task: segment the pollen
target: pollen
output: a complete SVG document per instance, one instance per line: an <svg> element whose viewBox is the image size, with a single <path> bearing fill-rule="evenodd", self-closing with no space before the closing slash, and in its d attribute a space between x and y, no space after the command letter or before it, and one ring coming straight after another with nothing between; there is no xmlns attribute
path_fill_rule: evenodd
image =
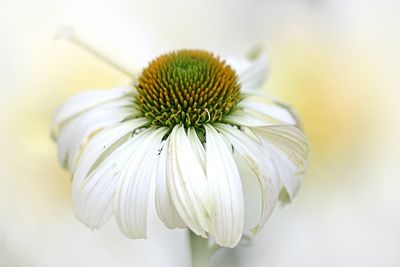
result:
<svg viewBox="0 0 400 267"><path fill-rule="evenodd" d="M179 124L189 127L199 128L206 123L211 123L221 121L227 115L234 110L235 106L242 98L237 74L230 66L211 53L201 50L181 50L169 53L160 56L151 62L143 71L139 78L137 87L138 93L136 100L138 107L153 125L172 127Z"/></svg>

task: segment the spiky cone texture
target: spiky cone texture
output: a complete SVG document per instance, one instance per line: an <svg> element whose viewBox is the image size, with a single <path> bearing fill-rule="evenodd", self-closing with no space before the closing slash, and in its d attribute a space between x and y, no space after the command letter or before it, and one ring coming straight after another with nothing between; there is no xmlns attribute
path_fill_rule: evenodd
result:
<svg viewBox="0 0 400 267"><path fill-rule="evenodd" d="M241 239L244 232L249 230L255 233L265 224L282 196L291 201L297 192L304 175L307 159L307 141L294 113L287 105L257 91L266 77L267 59L263 53L253 60L221 59L213 54L199 50L181 50L160 56L143 69L135 85L122 88L84 92L71 97L55 113L52 123L52 133L58 145L58 160L72 174L72 197L75 216L83 223L93 229L98 229L113 216L121 232L129 238L146 238L148 205L149 199L155 197L155 205L159 217L168 228L187 228L203 238L213 237L220 246L235 247ZM249 229L245 229L245 196L243 192L243 173L251 173L261 191L259 219ZM155 183L155 195L151 195L151 183Z"/></svg>

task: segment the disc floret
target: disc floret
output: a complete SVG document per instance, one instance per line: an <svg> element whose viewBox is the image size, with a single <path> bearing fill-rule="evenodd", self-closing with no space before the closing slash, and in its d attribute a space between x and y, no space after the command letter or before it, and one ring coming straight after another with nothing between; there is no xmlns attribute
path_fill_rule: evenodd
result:
<svg viewBox="0 0 400 267"><path fill-rule="evenodd" d="M173 127L174 125L182 124L186 127L192 127L199 128L205 123L211 123L220 121L233 110L241 98L240 86L237 75L233 69L223 61L216 57L211 53L201 50L181 50L162 55L151 62L148 67L144 69L138 81L138 92L137 103L144 116L148 118L153 125Z"/></svg>

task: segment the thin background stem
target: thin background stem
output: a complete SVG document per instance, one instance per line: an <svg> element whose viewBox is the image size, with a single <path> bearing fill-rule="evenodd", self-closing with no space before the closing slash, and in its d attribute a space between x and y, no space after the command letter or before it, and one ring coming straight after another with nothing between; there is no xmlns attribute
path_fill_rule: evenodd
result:
<svg viewBox="0 0 400 267"><path fill-rule="evenodd" d="M70 42L74 44L89 53L95 56L107 64L135 80L136 76L134 75L129 71L120 65L116 63L86 43L80 39L74 31L73 29L69 28L61 28L56 36L56 39L61 40L65 40Z"/></svg>

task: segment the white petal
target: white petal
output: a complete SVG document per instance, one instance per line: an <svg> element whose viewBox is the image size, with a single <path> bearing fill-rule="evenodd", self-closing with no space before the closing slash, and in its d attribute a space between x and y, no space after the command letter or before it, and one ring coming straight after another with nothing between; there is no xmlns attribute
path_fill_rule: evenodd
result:
<svg viewBox="0 0 400 267"><path fill-rule="evenodd" d="M221 135L210 125L205 125L207 142L206 143L206 153L207 175L209 186L213 199L213 212L211 216L212 227L211 232L214 236L217 243L222 246L229 247L235 247L242 237L244 222L244 204L242 186L238 169L232 155L231 148L227 146Z"/></svg>
<svg viewBox="0 0 400 267"><path fill-rule="evenodd" d="M76 164L79 158L80 153L88 142L92 138L103 129L109 127L116 125L132 114L132 110L127 110L114 113L113 115L109 114L103 114L99 113L97 117L93 117L89 120L83 120L80 124L81 127L77 129L76 133L74 133L69 146L67 156L68 154L68 159L66 162L68 165L68 169L71 173L75 170Z"/></svg>
<svg viewBox="0 0 400 267"><path fill-rule="evenodd" d="M118 157L105 161L103 165L89 176L82 188L82 189L73 196L73 204L76 217L87 226L93 229L99 229L113 214L113 198L118 178L118 174L128 160L128 153L120 153Z"/></svg>
<svg viewBox="0 0 400 267"><path fill-rule="evenodd" d="M105 127L117 124L118 123L132 115L136 114L136 111L131 107L125 107L124 104L129 103L126 101L117 101L98 106L80 115L68 122L61 128L59 137L58 138L58 159L63 166L68 167L69 171L72 172L78 153L83 147L83 146L93 134Z"/></svg>
<svg viewBox="0 0 400 267"><path fill-rule="evenodd" d="M146 238L147 234L147 214L150 186L155 178L155 169L161 140L168 130L165 128L148 128L133 138L135 150L132 154L127 164L122 170L120 174L120 178L115 195L114 209L116 221L121 232L129 238Z"/></svg>
<svg viewBox="0 0 400 267"><path fill-rule="evenodd" d="M261 139L272 157L278 170L280 179L289 195L291 199L295 196L304 177L305 170L307 163L308 148L306 138L303 132L294 126L286 125L274 125L276 126L260 127L251 128Z"/></svg>
<svg viewBox="0 0 400 267"><path fill-rule="evenodd" d="M139 118L137 119L131 120L109 128L105 129L101 131L89 141L82 152L73 175L72 184L72 191L74 195L81 190L82 186L85 182L85 180L91 170L93 170L101 163L101 159L105 159L111 152L119 153L118 146L136 129L148 123L148 120L144 118Z"/></svg>
<svg viewBox="0 0 400 267"><path fill-rule="evenodd" d="M236 125L247 126L255 127L256 126L261 126L272 125L277 123L277 121L273 119L269 119L262 116L258 116L253 114L251 114L251 112L239 109L235 110L230 114L224 118L224 122L225 122Z"/></svg>
<svg viewBox="0 0 400 267"><path fill-rule="evenodd" d="M231 126L218 123L220 124L216 124L217 129L230 141L239 154L243 157L258 179L261 188L262 196L262 213L260 217L260 221L258 225L254 227L253 231L255 232L262 228L262 227L270 216L276 205L279 193L279 181L277 175L276 169L269 155L263 149L262 145L258 143L252 138L241 131Z"/></svg>
<svg viewBox="0 0 400 267"><path fill-rule="evenodd" d="M178 212L185 224L196 234L205 237L209 229L211 205L211 198L209 193L207 179L204 171L193 149L183 126L175 126L171 133L168 149L167 174L167 182L171 197Z"/></svg>
<svg viewBox="0 0 400 267"><path fill-rule="evenodd" d="M252 233L248 231L258 225L260 220L260 215L262 211L262 194L260 185L257 177L253 171L247 163L243 156L242 156L235 150L233 154L236 163L240 174L243 190L244 199L245 207L244 209L245 213L245 222L244 227L245 233L243 234L251 237Z"/></svg>
<svg viewBox="0 0 400 267"><path fill-rule="evenodd" d="M225 58L226 63L232 67L235 71L237 75L239 75L246 71L247 69L251 68L252 64L252 63L249 59L232 57L229 57Z"/></svg>
<svg viewBox="0 0 400 267"><path fill-rule="evenodd" d="M113 200L117 182L120 177L121 170L125 168L127 163L131 156L135 151L135 142L134 138L130 139L115 150L96 168L91 172L89 176L85 178L86 173L90 170L92 163L94 163L100 151L104 151L104 147L100 144L109 145L119 137L126 134L126 130L131 129L126 124L124 129L120 128L116 134L116 129L111 129L100 135L91 143L92 147L88 147L88 153L83 155L83 159L82 164L78 166L78 171L80 176L75 175L73 181L73 205L75 214L78 219L90 228L99 228L113 215ZM110 135L110 139L105 138Z"/></svg>
<svg viewBox="0 0 400 267"><path fill-rule="evenodd" d="M157 212L160 218L164 223L167 227L172 229L177 227L182 228L187 227L183 221L178 213L172 200L168 189L167 180L167 154L169 143L169 137L162 145L161 150L159 154L157 166L156 181L156 206Z"/></svg>
<svg viewBox="0 0 400 267"><path fill-rule="evenodd" d="M52 131L55 136L57 136L59 127L67 120L98 105L114 100L118 99L128 94L132 93L132 89L129 87L123 87L123 88L100 90L88 91L77 94L71 97L62 105L58 108L53 117L52 122Z"/></svg>
<svg viewBox="0 0 400 267"><path fill-rule="evenodd" d="M297 125L298 121L297 117L289 106L281 102L279 102L264 95L246 94L245 98L240 102L238 103L238 107L261 120L265 120L267 124L286 124Z"/></svg>
<svg viewBox="0 0 400 267"><path fill-rule="evenodd" d="M206 161L205 156L206 158L206 153L204 147L201 142L197 135L196 130L193 128L189 128L188 131L188 138L192 146L193 150L202 166L204 171L206 168Z"/></svg>
<svg viewBox="0 0 400 267"><path fill-rule="evenodd" d="M229 58L225 61L233 68L234 68L239 77L239 82L241 83L241 87L243 91L247 91L251 90L258 89L266 79L268 67L268 59L266 53L261 52L255 60L244 60Z"/></svg>

